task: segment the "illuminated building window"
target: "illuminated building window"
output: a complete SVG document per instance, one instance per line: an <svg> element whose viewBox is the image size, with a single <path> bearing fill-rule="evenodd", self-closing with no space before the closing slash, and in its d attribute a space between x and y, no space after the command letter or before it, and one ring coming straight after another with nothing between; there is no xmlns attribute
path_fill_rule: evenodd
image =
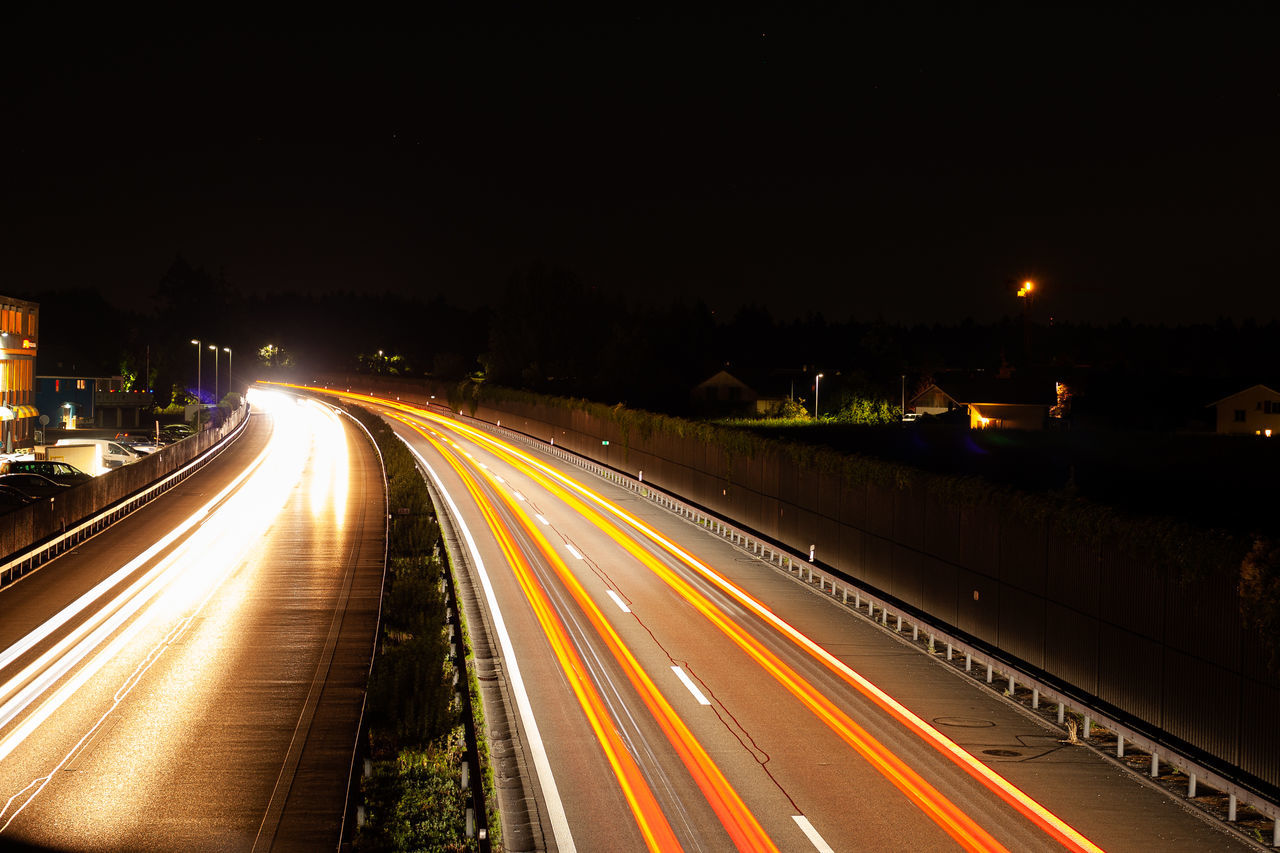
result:
<svg viewBox="0 0 1280 853"><path fill-rule="evenodd" d="M86 381L82 379L77 380L77 390L84 390L86 386Z"/></svg>

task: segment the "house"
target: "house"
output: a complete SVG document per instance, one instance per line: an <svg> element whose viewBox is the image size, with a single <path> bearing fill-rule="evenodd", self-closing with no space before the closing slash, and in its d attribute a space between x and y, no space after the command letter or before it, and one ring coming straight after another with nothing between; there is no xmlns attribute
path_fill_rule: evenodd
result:
<svg viewBox="0 0 1280 853"><path fill-rule="evenodd" d="M124 428L143 426L142 413L151 409L154 397L150 391L123 391L124 380L122 376L102 377L68 376L37 376L36 398L41 409L48 413L55 424L61 423L70 428L89 426Z"/></svg>
<svg viewBox="0 0 1280 853"><path fill-rule="evenodd" d="M970 428L1044 430L1055 407L1061 407L1064 385L1041 379L1001 378L969 378L957 377L932 384L910 400L908 406L918 414L944 416L950 413L967 412ZM1062 409L1056 408L1055 417Z"/></svg>
<svg viewBox="0 0 1280 853"><path fill-rule="evenodd" d="M706 415L720 415L755 416L767 414L778 409L788 395L786 383L790 381L786 371L733 371L722 369L693 388L690 394L691 407L695 412Z"/></svg>
<svg viewBox="0 0 1280 853"><path fill-rule="evenodd" d="M1216 408L1216 432L1220 434L1250 434L1268 436L1280 433L1280 392L1267 385L1257 384L1210 404L1205 408Z"/></svg>
<svg viewBox="0 0 1280 853"><path fill-rule="evenodd" d="M11 452L16 448L31 445L39 412L34 399L34 369L37 352L37 338L39 331L39 304L33 302L0 295L0 451Z"/></svg>

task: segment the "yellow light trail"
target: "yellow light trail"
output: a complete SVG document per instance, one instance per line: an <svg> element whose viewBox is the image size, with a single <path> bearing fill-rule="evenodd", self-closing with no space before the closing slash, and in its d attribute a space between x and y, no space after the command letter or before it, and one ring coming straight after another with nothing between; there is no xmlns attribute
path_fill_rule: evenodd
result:
<svg viewBox="0 0 1280 853"><path fill-rule="evenodd" d="M441 443L428 438L459 476L488 524L522 588L547 639L615 775L648 848L654 851L674 851L682 848L634 759L622 741L602 699L596 689L564 626L503 519L499 517L473 476Z"/></svg>
<svg viewBox="0 0 1280 853"><path fill-rule="evenodd" d="M305 386L290 386L321 393L333 394L395 409L427 420L464 435L507 459L531 476L551 478L611 515L708 580L752 611L895 719L920 737L1068 850L1084 853L1101 853L1101 849L1081 833L868 680L792 626L775 615L764 605L646 525L586 487L538 460L490 435L420 407L367 395ZM825 721L830 719L811 704L811 709ZM896 786L899 777L886 774ZM604 531L614 537L607 524Z"/></svg>
<svg viewBox="0 0 1280 853"><path fill-rule="evenodd" d="M738 849L746 851L776 851L776 847L712 759L660 691L553 546L522 509L500 491L496 491L529 539L533 541L613 655L691 774ZM444 446L413 421L401 419L448 458Z"/></svg>
<svg viewBox="0 0 1280 853"><path fill-rule="evenodd" d="M1000 843L946 797L843 712L821 693L682 578L574 495L537 471L518 464L517 460L499 451L501 455L598 528L666 583L741 649L905 795L967 851L1006 851Z"/></svg>

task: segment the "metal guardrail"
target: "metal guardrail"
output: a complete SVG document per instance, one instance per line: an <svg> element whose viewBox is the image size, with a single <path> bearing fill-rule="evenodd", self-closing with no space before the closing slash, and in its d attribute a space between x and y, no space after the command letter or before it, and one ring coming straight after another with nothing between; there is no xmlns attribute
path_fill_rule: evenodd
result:
<svg viewBox="0 0 1280 853"><path fill-rule="evenodd" d="M248 424L247 406L237 410L244 413L219 440L197 456L166 476L72 525L59 534L47 538L11 555L0 567L0 588L19 580L77 545L91 538L188 478L228 447L228 440L239 437Z"/></svg>
<svg viewBox="0 0 1280 853"><path fill-rule="evenodd" d="M637 479L562 448L509 428L458 413L445 406L431 404L439 410L559 458L653 502L762 559L901 638L908 629L917 650L932 656L944 653L948 663L963 655L965 671L971 673L974 665L985 668L985 683L996 689L996 676L1012 695L1019 685L1032 691L1031 708L1038 711L1043 703L1056 704L1057 724L1074 740L1074 720L1068 723L1068 712L1082 716L1082 737L1087 741L1095 724L1117 735L1115 758L1122 759L1130 746L1151 755L1150 778L1158 777L1162 763L1187 775L1187 799L1196 798L1198 785L1203 784L1228 796L1228 823L1235 823L1239 804L1245 804L1273 821L1271 847L1280 847L1280 805L1228 779L1190 757L1153 740L1118 719L1088 705L929 620L926 616L906 611L901 604L876 595L856 582L827 570L811 554L801 555L751 531L737 526L643 480L643 471Z"/></svg>

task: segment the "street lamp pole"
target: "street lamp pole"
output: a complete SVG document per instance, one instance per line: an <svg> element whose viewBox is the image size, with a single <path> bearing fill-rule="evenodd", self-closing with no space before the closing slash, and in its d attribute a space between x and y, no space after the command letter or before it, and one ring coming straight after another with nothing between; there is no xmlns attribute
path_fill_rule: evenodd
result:
<svg viewBox="0 0 1280 853"><path fill-rule="evenodd" d="M814 415L815 421L818 417L819 405L819 396L820 380L823 378L824 374L820 373L815 376L815 400Z"/></svg>
<svg viewBox="0 0 1280 853"><path fill-rule="evenodd" d="M229 347L224 347L223 350L228 353L228 362L229 390L230 392L234 385L232 362L232 349Z"/></svg>
<svg viewBox="0 0 1280 853"><path fill-rule="evenodd" d="M196 346L197 354L197 411L196 428L199 429L200 421L200 413L202 409L202 391L201 384L202 374L201 359L202 353L201 349L202 345L200 340L194 339L190 342Z"/></svg>
<svg viewBox="0 0 1280 853"><path fill-rule="evenodd" d="M215 377L214 400L214 405L217 406L219 401L218 388L218 348L216 344L212 344L208 347L214 352L215 362Z"/></svg>

